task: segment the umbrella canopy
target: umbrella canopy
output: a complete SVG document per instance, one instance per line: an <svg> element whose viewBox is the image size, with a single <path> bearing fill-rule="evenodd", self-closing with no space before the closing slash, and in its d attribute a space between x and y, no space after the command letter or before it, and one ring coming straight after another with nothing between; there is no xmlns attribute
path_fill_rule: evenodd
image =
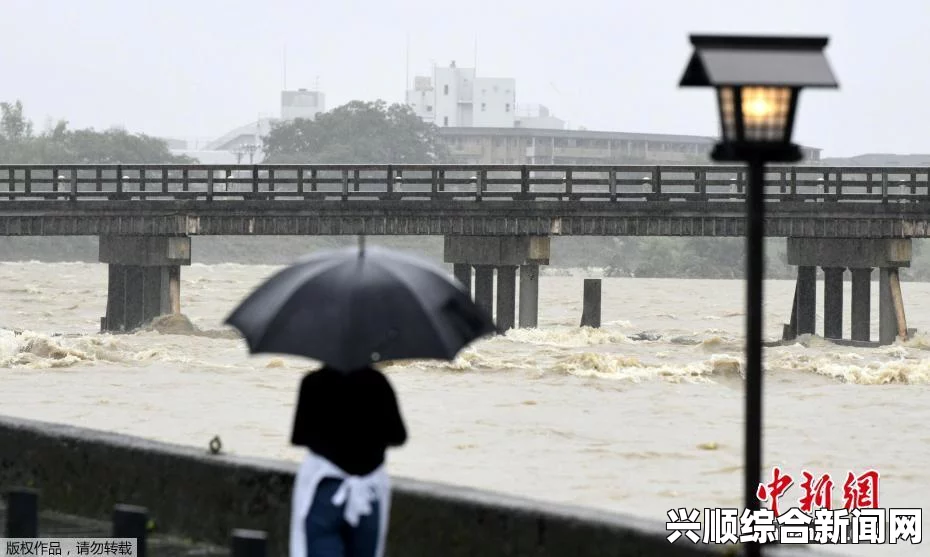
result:
<svg viewBox="0 0 930 557"><path fill-rule="evenodd" d="M358 369L378 361L404 359L433 359L452 360L465 345L496 330L492 319L473 302L463 286L437 267L413 257L384 248L370 247L322 252L301 260L276 274L250 294L227 319L226 323L238 329L245 336L251 353L274 353L304 356L344 371Z"/></svg>

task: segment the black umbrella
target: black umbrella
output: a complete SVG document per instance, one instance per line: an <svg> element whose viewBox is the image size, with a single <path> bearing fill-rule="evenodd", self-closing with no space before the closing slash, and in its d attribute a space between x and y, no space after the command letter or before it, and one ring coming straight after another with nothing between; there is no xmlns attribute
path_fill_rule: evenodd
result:
<svg viewBox="0 0 930 557"><path fill-rule="evenodd" d="M365 249L362 243L359 248L323 252L301 260L276 274L250 294L225 321L245 335L251 353L273 353L297 355L315 359L341 371L359 369L377 361L405 359L433 359L452 360L465 345L496 330L491 318L473 303L468 292L441 269L418 259L395 251L373 247Z"/></svg>

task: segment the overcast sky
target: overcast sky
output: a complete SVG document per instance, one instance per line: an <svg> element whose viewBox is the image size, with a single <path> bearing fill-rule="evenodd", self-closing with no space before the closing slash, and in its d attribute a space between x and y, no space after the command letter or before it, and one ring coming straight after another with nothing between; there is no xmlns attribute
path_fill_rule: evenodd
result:
<svg viewBox="0 0 930 557"><path fill-rule="evenodd" d="M41 129L49 119L65 118L75 127L125 126L129 130L164 136L212 138L262 116L278 116L286 44L288 88L314 88L318 79L329 109L354 99L403 101L408 33L410 76L429 73L432 64L473 65L476 39L478 75L516 78L518 104L541 103L575 127L620 131L716 135L717 123L710 91L676 87L690 53L689 32L817 34L831 37L827 52L841 89L802 92L795 139L824 149L827 157L873 152L930 153L930 0L575 0L571 1L521 0L329 0L0 0L0 100L23 100L27 113Z"/></svg>

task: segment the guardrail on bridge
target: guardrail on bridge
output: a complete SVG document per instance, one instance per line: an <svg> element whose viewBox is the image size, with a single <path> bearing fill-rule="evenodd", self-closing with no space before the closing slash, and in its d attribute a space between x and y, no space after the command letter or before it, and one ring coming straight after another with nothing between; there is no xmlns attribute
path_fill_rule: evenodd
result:
<svg viewBox="0 0 930 557"><path fill-rule="evenodd" d="M233 200L258 199L288 201L303 200L379 200L400 199L420 200L637 201L732 201L744 198L747 178L746 167L734 166L465 165L148 165L144 164L64 165L0 165L0 202L24 200L74 201L85 200ZM866 202L882 203L930 201L930 167L855 167L771 166L766 171L766 198L775 201Z"/></svg>

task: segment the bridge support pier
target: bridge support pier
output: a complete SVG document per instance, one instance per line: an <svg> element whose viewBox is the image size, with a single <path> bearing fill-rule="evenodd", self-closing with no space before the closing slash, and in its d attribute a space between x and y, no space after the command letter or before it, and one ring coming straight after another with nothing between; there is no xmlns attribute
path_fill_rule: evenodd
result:
<svg viewBox="0 0 930 557"><path fill-rule="evenodd" d="M815 330L816 316L816 266L799 266L797 274L796 293L795 305L797 317L797 335L814 334Z"/></svg>
<svg viewBox="0 0 930 557"><path fill-rule="evenodd" d="M879 268L879 345L892 344L896 338L907 338L908 334L898 272L899 267L909 267L911 256L911 240L899 238L888 239L806 238L788 238L788 264L798 265L798 276L791 322L785 329L785 341L806 333L814 333L814 313L816 298L815 272L817 267L824 268L824 338L841 340L843 328L843 274L848 267L852 275L851 326L851 340L870 342L871 282L872 268Z"/></svg>
<svg viewBox="0 0 930 557"><path fill-rule="evenodd" d="M453 264L453 276L464 286L466 291L471 295L473 290L472 277L472 266L468 264L460 263Z"/></svg>
<svg viewBox="0 0 930 557"><path fill-rule="evenodd" d="M843 301L844 293L843 276L846 268L824 267L824 338L833 339L843 339Z"/></svg>
<svg viewBox="0 0 930 557"><path fill-rule="evenodd" d="M124 332L133 330L161 315L180 313L180 265L190 265L190 237L146 236L101 236L99 242L99 261L108 264L108 291L106 312L101 321L101 332Z"/></svg>
<svg viewBox="0 0 930 557"><path fill-rule="evenodd" d="M466 286L472 282L471 270L474 266L474 301L493 317L499 330L503 332L514 327L517 315L517 271L519 267L519 327L535 327L538 322L538 288L539 266L549 264L549 237L527 236L445 236L444 261L452 264L455 277ZM494 278L495 269L497 278L496 301L495 305Z"/></svg>
<svg viewBox="0 0 930 557"><path fill-rule="evenodd" d="M489 314L493 316L493 291L494 267L490 265L475 265L475 278L474 299L477 305Z"/></svg>
<svg viewBox="0 0 930 557"><path fill-rule="evenodd" d="M871 268L855 268L851 270L852 279L851 298L851 338L855 341L870 341L871 315Z"/></svg>
<svg viewBox="0 0 930 557"><path fill-rule="evenodd" d="M536 328L538 324L539 265L534 264L520 265L519 278L519 328Z"/></svg>
<svg viewBox="0 0 930 557"><path fill-rule="evenodd" d="M515 327L516 295L516 266L508 265L504 265L497 268L496 323L500 332L504 332Z"/></svg>

